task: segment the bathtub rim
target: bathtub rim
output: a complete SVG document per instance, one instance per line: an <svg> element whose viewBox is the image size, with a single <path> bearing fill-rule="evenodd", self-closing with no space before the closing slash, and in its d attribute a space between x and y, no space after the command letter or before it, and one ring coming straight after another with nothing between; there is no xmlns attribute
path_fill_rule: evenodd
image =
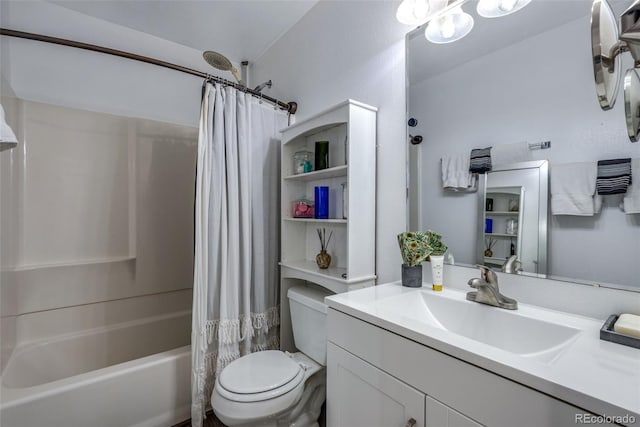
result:
<svg viewBox="0 0 640 427"><path fill-rule="evenodd" d="M96 382L97 379L106 380L130 373L143 368L156 366L183 357L187 354L191 358L191 345L186 345L181 347L131 360L113 365L38 385L20 388L6 388L0 376L0 418L3 410L33 401Z"/></svg>

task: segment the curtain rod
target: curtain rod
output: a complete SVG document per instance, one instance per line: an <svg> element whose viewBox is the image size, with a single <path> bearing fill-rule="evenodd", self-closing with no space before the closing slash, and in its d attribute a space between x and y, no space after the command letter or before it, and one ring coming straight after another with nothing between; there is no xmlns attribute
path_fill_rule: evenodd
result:
<svg viewBox="0 0 640 427"><path fill-rule="evenodd" d="M108 54L171 69L203 78L234 87L239 90L250 94L277 105L291 114L295 114L297 107L297 102L284 103L268 96L264 95L259 92L225 79L218 77L193 69L153 58L91 44L76 41L38 34L3 28L0 28L0 35L20 38L56 44Z"/></svg>

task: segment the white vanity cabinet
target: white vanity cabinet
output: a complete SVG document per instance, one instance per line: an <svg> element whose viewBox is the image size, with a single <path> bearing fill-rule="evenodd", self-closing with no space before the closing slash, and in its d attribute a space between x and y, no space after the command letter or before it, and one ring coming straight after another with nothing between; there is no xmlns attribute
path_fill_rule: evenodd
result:
<svg viewBox="0 0 640 427"><path fill-rule="evenodd" d="M560 427L576 425L576 415L589 412L449 355L332 308L328 314L327 405L327 427L402 427L406 426L447 427L495 426L500 427Z"/></svg>

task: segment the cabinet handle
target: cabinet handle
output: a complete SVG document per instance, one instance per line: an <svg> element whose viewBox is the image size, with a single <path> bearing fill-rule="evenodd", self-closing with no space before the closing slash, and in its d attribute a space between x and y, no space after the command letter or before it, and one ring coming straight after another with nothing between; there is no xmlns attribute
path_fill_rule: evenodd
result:
<svg viewBox="0 0 640 427"><path fill-rule="evenodd" d="M415 426L417 422L414 418L410 418L407 422L405 426L406 427L413 427Z"/></svg>

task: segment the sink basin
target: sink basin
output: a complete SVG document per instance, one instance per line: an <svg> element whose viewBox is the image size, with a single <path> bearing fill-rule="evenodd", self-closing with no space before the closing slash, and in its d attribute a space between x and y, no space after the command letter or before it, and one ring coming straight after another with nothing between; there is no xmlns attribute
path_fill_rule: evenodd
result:
<svg viewBox="0 0 640 427"><path fill-rule="evenodd" d="M409 319L459 335L521 356L535 358L540 361L549 363L580 333L579 329L526 316L516 311L506 310L466 300L463 293L436 294L430 291L420 290L415 292L409 292L379 301L377 311Z"/></svg>

